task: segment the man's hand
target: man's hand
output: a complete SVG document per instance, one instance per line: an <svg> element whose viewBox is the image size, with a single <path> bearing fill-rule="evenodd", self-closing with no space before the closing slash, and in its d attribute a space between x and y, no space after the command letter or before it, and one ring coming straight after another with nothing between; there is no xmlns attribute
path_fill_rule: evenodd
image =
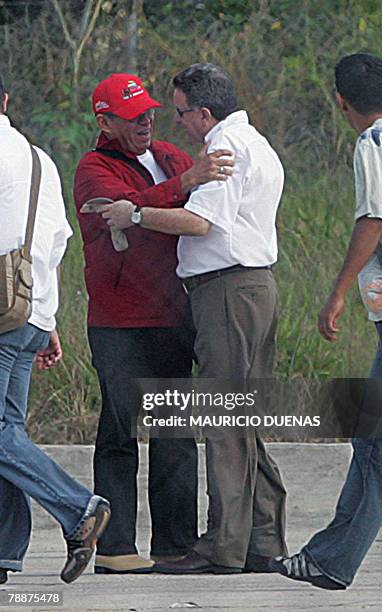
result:
<svg viewBox="0 0 382 612"><path fill-rule="evenodd" d="M128 200L118 200L108 206L106 211L102 213L102 217L107 220L107 224L112 228L120 230L125 229L133 225L131 221L131 215L135 208L137 206Z"/></svg>
<svg viewBox="0 0 382 612"><path fill-rule="evenodd" d="M187 194L193 187L215 180L225 181L232 175L234 163L233 155L231 151L223 149L218 150L211 153L207 153L208 145L205 145L198 154L198 158L193 166L181 175L182 191Z"/></svg>
<svg viewBox="0 0 382 612"><path fill-rule="evenodd" d="M192 169L195 175L195 180L197 180L197 184L202 184L214 180L227 180L232 175L234 163L232 151L221 149L207 154L208 145L204 145L198 154L198 158Z"/></svg>
<svg viewBox="0 0 382 612"><path fill-rule="evenodd" d="M339 329L337 326L337 322L343 311L345 306L345 301L343 295L332 293L327 302L320 312L318 319L318 327L320 332L326 340L333 341L337 340L337 336Z"/></svg>
<svg viewBox="0 0 382 612"><path fill-rule="evenodd" d="M56 329L50 333L50 341L48 347L36 352L35 362L37 369L42 370L47 370L57 363L62 357L62 351L59 338Z"/></svg>
<svg viewBox="0 0 382 612"><path fill-rule="evenodd" d="M326 304L321 311L319 315L318 325L320 333L328 340L332 341L336 340L339 330L337 326L337 322L343 311L345 306L345 296L347 291L356 279L358 274L363 268L373 254L379 241L382 237L382 219L363 217L356 221L352 234L348 249L343 265L334 285L334 288Z"/></svg>

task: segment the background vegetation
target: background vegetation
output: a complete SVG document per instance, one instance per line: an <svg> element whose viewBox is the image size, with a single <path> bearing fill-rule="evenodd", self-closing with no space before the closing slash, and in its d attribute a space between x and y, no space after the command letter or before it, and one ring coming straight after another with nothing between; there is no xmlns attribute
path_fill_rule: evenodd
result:
<svg viewBox="0 0 382 612"><path fill-rule="evenodd" d="M58 320L65 351L65 361L51 373L35 376L30 424L35 441L92 442L99 408L97 380L90 364L86 338L86 294L83 282L81 241L74 213L71 189L74 170L81 155L93 145L96 135L94 120L90 111L90 94L96 83L112 72L135 71L144 78L153 95L166 104L158 114L157 137L168 139L190 150L182 134L172 127L171 76L194 61L209 61L220 64L233 75L243 102L257 128L268 137L280 155L286 169L286 187L279 216L280 258L275 270L280 292L278 375L289 378L358 377L367 373L377 340L355 290L349 295L347 310L341 321L341 337L333 347L319 337L315 319L344 255L352 223L354 202L351 161L355 135L340 116L334 98L333 67L342 55L361 50L382 55L381 29L382 17L379 0L192 0L169 2L162 0L16 0L0 2L1 68L11 95L9 113L15 125L53 156L61 172L68 212L75 233L64 261L62 303Z"/></svg>

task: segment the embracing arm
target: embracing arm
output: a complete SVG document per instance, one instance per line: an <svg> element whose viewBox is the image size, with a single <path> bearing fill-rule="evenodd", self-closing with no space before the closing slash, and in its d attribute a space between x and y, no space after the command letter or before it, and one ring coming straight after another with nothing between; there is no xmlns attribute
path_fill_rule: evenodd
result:
<svg viewBox="0 0 382 612"><path fill-rule="evenodd" d="M171 208L182 205L186 199L186 193L195 186L214 180L225 182L232 172L231 167L234 163L230 152L226 148L207 155L204 147L198 160L184 172L157 185L138 190L119 177L107 158L102 158L96 153L89 154L81 161L76 174L74 192L76 203L78 209L89 199L97 197L108 197L115 201L128 199L136 205L163 208ZM92 234L96 231L105 230L105 223L100 215L87 215L86 222L80 214L79 219L83 232ZM189 166L190 158L182 152L184 158L183 168ZM227 155L231 155L231 159L227 159ZM224 165L224 174L221 172Z"/></svg>
<svg viewBox="0 0 382 612"><path fill-rule="evenodd" d="M187 199L186 197L190 190L195 187L213 180L226 181L232 172L231 168L234 164L231 152L224 149L207 154L204 146L196 161L192 164L191 158L182 152L182 163L179 167L188 168L176 176L171 177L167 181L138 190L135 185L136 178L133 172L129 182L119 177L117 170L110 163L109 158L103 157L98 153L90 153L81 160L75 176L74 193L78 209L84 202L94 197L107 197L115 201L121 199L127 199L140 206L146 206L166 208L174 206L174 202L178 201L179 205ZM232 159L227 159L228 155Z"/></svg>
<svg viewBox="0 0 382 612"><path fill-rule="evenodd" d="M187 210L180 208L168 210L156 208L144 207L141 210L141 219L140 227L154 231L175 235L203 236L207 234L212 225L206 219ZM112 204L102 213L102 217L107 220L108 225L120 229L125 229L132 226L131 215L136 208L134 204L126 200L121 200Z"/></svg>
<svg viewBox="0 0 382 612"><path fill-rule="evenodd" d="M232 169L234 162L231 151L222 147L219 149L207 154L208 146L206 143L199 152L197 158L192 166L180 176L182 192L187 195L194 187L216 180L225 181L232 175Z"/></svg>

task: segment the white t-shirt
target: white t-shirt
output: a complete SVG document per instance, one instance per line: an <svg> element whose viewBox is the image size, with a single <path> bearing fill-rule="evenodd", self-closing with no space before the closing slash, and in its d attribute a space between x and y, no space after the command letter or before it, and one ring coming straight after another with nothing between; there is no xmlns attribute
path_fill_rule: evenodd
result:
<svg viewBox="0 0 382 612"><path fill-rule="evenodd" d="M149 171L153 178L155 185L168 180L168 178L158 164L155 159L151 151L147 150L142 154L137 156L137 158L142 165Z"/></svg>
<svg viewBox="0 0 382 612"><path fill-rule="evenodd" d="M60 180L55 164L45 152L35 146L41 162L41 180L31 252L32 258L33 291L32 314L28 322L44 330L51 331L55 328L55 316L58 306L58 285L56 269L63 257L68 239L71 235L72 231L66 219ZM32 157L28 142L15 128L11 127L8 117L0 113L0 256L24 245L28 212L32 165Z"/></svg>
<svg viewBox="0 0 382 612"><path fill-rule="evenodd" d="M377 119L370 127L361 134L357 140L354 155L354 167L356 198L355 220L365 217L382 219L382 119ZM368 311L370 321L382 321L382 266L376 250L358 276L359 287L362 299ZM377 249L382 254L382 242Z"/></svg>
<svg viewBox="0 0 382 612"><path fill-rule="evenodd" d="M239 264L246 266L265 266L273 264L277 259L277 239L275 221L284 181L284 172L279 158L268 142L248 121L248 117L246 111L236 111L213 127L205 137L205 142L209 144L208 152L220 149L227 149L233 152L235 164L232 177L225 181L212 181L202 185L192 192L184 208L210 221L212 225L207 235L195 237L181 236L178 245L178 275L183 278Z"/></svg>

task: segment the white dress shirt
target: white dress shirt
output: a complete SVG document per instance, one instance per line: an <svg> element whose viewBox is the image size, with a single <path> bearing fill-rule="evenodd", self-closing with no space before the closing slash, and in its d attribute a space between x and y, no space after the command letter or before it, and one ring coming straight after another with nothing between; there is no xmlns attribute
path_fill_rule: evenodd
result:
<svg viewBox="0 0 382 612"><path fill-rule="evenodd" d="M58 285L56 269L63 257L68 239L72 231L66 219L64 202L62 196L60 179L55 164L45 152L35 146L41 162L41 180L31 252L32 258L33 291L32 312L29 322L43 330L52 331L55 327L55 316L58 306ZM28 213L32 166L32 158L28 141L11 125L7 116L0 114L0 256L24 245Z"/></svg>
<svg viewBox="0 0 382 612"><path fill-rule="evenodd" d="M246 111L238 111L231 114L212 128L205 137L205 142L209 144L208 153L223 148L233 152L235 164L232 177L225 181L212 181L202 185L192 192L184 208L211 222L212 226L206 236L195 237L181 236L178 245L178 256L179 262L177 273L182 278L237 265L260 267L273 264L277 259L277 239L275 221L284 181L284 172L279 158L268 142L249 122Z"/></svg>

